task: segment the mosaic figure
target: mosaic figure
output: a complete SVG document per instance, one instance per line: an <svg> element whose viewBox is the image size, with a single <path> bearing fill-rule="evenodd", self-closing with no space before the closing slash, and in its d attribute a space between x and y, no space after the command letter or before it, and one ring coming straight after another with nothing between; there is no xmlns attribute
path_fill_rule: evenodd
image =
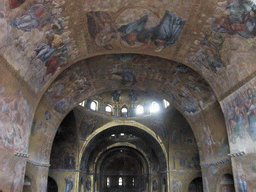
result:
<svg viewBox="0 0 256 192"><path fill-rule="evenodd" d="M71 175L65 178L66 188L65 192L69 192L73 189L74 183L74 177L73 179Z"/></svg>

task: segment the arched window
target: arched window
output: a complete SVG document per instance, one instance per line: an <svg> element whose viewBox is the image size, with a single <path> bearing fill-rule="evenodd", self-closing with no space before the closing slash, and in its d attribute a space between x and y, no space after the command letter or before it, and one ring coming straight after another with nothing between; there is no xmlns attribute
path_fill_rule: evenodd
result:
<svg viewBox="0 0 256 192"><path fill-rule="evenodd" d="M163 104L164 108L168 108L166 107L170 106L170 104L167 100L163 99Z"/></svg>
<svg viewBox="0 0 256 192"><path fill-rule="evenodd" d="M105 107L105 111L108 112L112 112L112 108L108 105Z"/></svg>
<svg viewBox="0 0 256 192"><path fill-rule="evenodd" d="M123 117L127 117L128 111L126 107L123 107L121 110L121 116Z"/></svg>
<svg viewBox="0 0 256 192"><path fill-rule="evenodd" d="M85 107L85 101L81 101L83 102L79 103L80 106Z"/></svg>
<svg viewBox="0 0 256 192"><path fill-rule="evenodd" d="M144 107L142 105L138 105L136 108L136 114L139 115L144 113Z"/></svg>
<svg viewBox="0 0 256 192"><path fill-rule="evenodd" d="M107 187L110 187L110 179L111 178L107 177Z"/></svg>
<svg viewBox="0 0 256 192"><path fill-rule="evenodd" d="M29 177L25 175L23 187L23 191L25 192L29 191L33 191L31 189L31 181ZM48 187L49 185L49 180L48 182ZM0 191L1 192L1 189Z"/></svg>
<svg viewBox="0 0 256 192"><path fill-rule="evenodd" d="M90 105L90 109L94 111L98 110L97 109L97 105L96 101L92 101Z"/></svg>
<svg viewBox="0 0 256 192"><path fill-rule="evenodd" d="M217 191L235 191L235 189L233 175L229 174L224 174L221 178L219 183L217 187L220 189Z"/></svg>
<svg viewBox="0 0 256 192"><path fill-rule="evenodd" d="M200 192L203 192L203 185L202 178L200 177L193 179L189 185L189 192L195 191L198 192L196 191Z"/></svg>
<svg viewBox="0 0 256 192"><path fill-rule="evenodd" d="M122 186L122 177L119 177L119 186Z"/></svg>
<svg viewBox="0 0 256 192"><path fill-rule="evenodd" d="M48 176L48 180L47 191L58 192L58 187L57 183L53 178L49 177Z"/></svg>
<svg viewBox="0 0 256 192"><path fill-rule="evenodd" d="M159 111L160 109L159 104L156 102L154 100L150 106L150 113L155 113Z"/></svg>

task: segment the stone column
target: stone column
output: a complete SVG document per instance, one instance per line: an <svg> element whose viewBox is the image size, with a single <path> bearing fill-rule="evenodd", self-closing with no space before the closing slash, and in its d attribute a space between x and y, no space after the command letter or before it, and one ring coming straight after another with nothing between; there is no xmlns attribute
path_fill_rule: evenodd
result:
<svg viewBox="0 0 256 192"><path fill-rule="evenodd" d="M31 181L31 187L32 191L34 191L47 192L47 188L48 174L50 165L49 164L45 164L36 162L29 160L28 159L26 170L26 175L28 176Z"/></svg>

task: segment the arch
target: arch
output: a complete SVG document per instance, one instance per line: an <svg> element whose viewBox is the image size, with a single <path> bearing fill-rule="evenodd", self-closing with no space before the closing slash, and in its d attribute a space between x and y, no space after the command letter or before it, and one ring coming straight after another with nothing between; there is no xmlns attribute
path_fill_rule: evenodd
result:
<svg viewBox="0 0 256 192"><path fill-rule="evenodd" d="M90 172L94 172L94 164L93 164L104 151L109 150L109 147L116 146L116 147L120 147L122 146L118 146L120 142L126 141L128 134L132 134L136 137L130 138L135 141L131 141L131 142L138 141L138 138L142 143L140 144L144 143L141 147L135 146L136 150L140 149L146 153L145 158L149 155L153 155L151 156L158 159L161 163L160 170L162 171L166 171L168 165L167 164L167 160L165 155L159 143L150 135L146 132L136 127L133 126L114 126L109 128L102 131L93 137L91 140L81 152L82 157L79 162L84 162L78 166L80 166L80 168L79 169L83 171ZM112 139L113 131L114 133L115 131L118 136L120 134L119 141L114 141L112 142L117 142L111 146L107 147L108 146L106 142L102 142L106 139ZM121 136L120 132L121 133L126 133L125 136ZM99 151L96 154L94 150L95 149ZM109 140L108 142L109 144L113 141ZM90 167L90 171L86 168L86 167ZM90 163L90 166L88 166L88 163ZM123 127L124 130L121 130L122 128ZM132 144L132 148L134 148L133 146ZM123 146L124 142L122 145ZM137 145L139 144L138 142ZM144 144L144 149L143 147Z"/></svg>
<svg viewBox="0 0 256 192"><path fill-rule="evenodd" d="M57 124L64 115L68 113L64 113L62 114L57 114L58 119L57 117L56 119L58 120L55 122ZM88 95L94 94L95 94L97 90L98 93L98 89L99 90L102 88L99 88L95 89L93 93L90 93L87 95L83 95L83 98L88 98ZM69 108L72 109L78 104L76 103L72 103L72 106ZM183 115L187 118L185 119L189 119L188 115ZM200 118L198 119L202 118L198 113L197 116L198 117ZM194 126L191 126L194 132ZM180 108L176 108L180 111L181 110ZM189 123L191 123L191 120L188 120ZM153 135L155 135L154 131L152 134ZM184 110L182 113L184 114ZM159 141L160 143L163 141ZM195 136L197 137L196 134ZM156 135L155 138L157 137ZM158 91L157 93L159 93ZM166 154L165 156L167 156Z"/></svg>
<svg viewBox="0 0 256 192"><path fill-rule="evenodd" d="M206 80L206 82L210 85L213 90L217 89L216 88L214 85L214 83L209 76L205 75L202 70L198 68L198 66L193 65L189 62L183 62L179 61L177 62L174 60L173 60L170 58L163 55L159 56L154 55L156 54L151 54L145 53L141 54L140 50L139 52L137 52L136 51L131 54L136 55L144 55L148 57L157 58L167 60L171 62L172 64L174 63L178 63L185 66L185 67L190 68L195 71ZM110 56L115 55L126 55L130 53L124 52L126 53L121 53L117 51L114 51L110 53L106 52L107 53L96 53L85 55L85 56L80 58L77 60L76 60L65 67L61 68L60 73L57 75L52 78L54 79L51 79L51 82L54 82L60 74L67 69L78 63L83 62L87 60L92 59L98 57ZM48 88L44 88L44 90L46 89Z"/></svg>
<svg viewBox="0 0 256 192"><path fill-rule="evenodd" d="M123 106L121 109L121 117L128 117L128 110L127 106Z"/></svg>
<svg viewBox="0 0 256 192"><path fill-rule="evenodd" d="M110 105L106 105L105 108L106 113L107 112L112 113L112 106Z"/></svg>
<svg viewBox="0 0 256 192"><path fill-rule="evenodd" d="M167 179L167 170L168 165L166 157L166 150L164 154L161 144L156 139L155 134L152 135L137 127L133 126L127 126L121 125L113 126L113 122L110 127L105 127L105 129L101 129L97 134L93 133L95 136L89 136L86 141L80 153L79 167L80 173L80 177L85 177L88 175L92 175L94 181L96 177L95 183L93 185L97 191L101 186L102 182L106 183L107 176L103 178L97 176L102 175L100 172L101 165L106 165L106 163L102 163L108 154L107 152L117 149L124 149L129 148L133 151L138 151L138 152L145 163L141 163L142 170L151 170L153 165L159 168L154 171L157 171L163 175L166 174ZM137 181L135 181L137 187L141 185L148 190L151 185L151 172L147 171L142 174L137 175L137 176L141 182L137 183ZM128 142L120 142L117 140L124 141L127 139L135 140L130 143L132 144L127 144ZM106 142L111 143L110 139L114 139L116 143L108 146ZM120 136L116 138L112 137L113 133ZM142 144L144 141L144 149L143 146L139 147L138 144ZM132 142L138 142L135 146ZM109 139L104 142L104 138ZM134 137L130 138L131 133ZM124 133L124 136L123 136L119 133ZM128 157L127 161L130 162L129 159ZM95 144L96 141L99 144ZM147 173L150 177L148 178ZM100 179L102 181L99 183ZM124 127L124 130L121 128ZM104 147L104 143L106 146ZM143 165L147 165L146 167ZM148 179L144 178L147 177Z"/></svg>
<svg viewBox="0 0 256 192"><path fill-rule="evenodd" d="M90 90L90 92L94 92L96 94L102 92L107 89L110 90L116 90L116 86L118 86L113 80L113 87L108 83L109 86L104 86L98 87L97 85L97 90ZM177 100L173 97L173 95L168 94L166 90L165 91L161 90L157 90L157 92L168 97L169 101L172 101L173 99ZM183 113L188 109L183 107L178 106L177 102L172 102L170 103L178 109L180 108L180 111ZM82 60L76 63L75 63L68 68L70 70L71 70L85 61L82 61ZM184 64L177 64L177 68L176 70L174 66L174 72L183 66ZM195 71L187 67L186 67L187 68L186 70L190 69L192 73L196 73L198 76L198 72ZM160 76L164 76L168 75L166 74L161 71L157 72L161 74ZM160 84L165 84L165 86L163 87L169 86L168 83L162 82L160 82ZM86 98L86 96L85 96L84 98L80 98L79 100L81 103L82 99ZM149 57L156 58L160 59L160 58L152 56ZM60 76L64 73L66 72L64 71L63 70L62 74L58 75ZM91 57L90 60L93 60L94 58L95 57ZM167 60L162 58L161 59L165 60L169 62L171 62ZM96 84L99 82L94 82L92 83ZM199 106L198 110L201 110L199 105L198 108ZM153 79L152 78L157 84L158 82ZM153 91L153 87L148 87L151 88ZM89 92L89 95L92 95L92 93L90 94ZM93 65L91 68L93 69ZM210 86L209 89L211 90ZM59 79L54 79L57 80ZM101 80L103 79L98 79ZM87 97L88 99L88 94ZM186 106L188 105L183 105ZM181 66L179 65L183 65ZM158 88L160 88L159 86ZM168 88L167 90L169 90ZM156 91L155 89L154 91ZM103 59L103 56L102 57Z"/></svg>
<svg viewBox="0 0 256 192"><path fill-rule="evenodd" d="M94 111L97 111L98 109L98 102L95 100L93 100L90 105L90 109Z"/></svg>
<svg viewBox="0 0 256 192"><path fill-rule="evenodd" d="M83 100L90 97L91 96L106 90L110 91L111 90L115 91L117 87L121 87L117 83L111 80L110 81L114 83L110 86L108 81L108 86L98 86L98 82L94 82L96 81L92 80L96 88L82 94L81 93L81 98L79 98L80 95L76 95L77 101L68 103L71 104L67 110L68 111L61 111L61 114L59 113L56 114L56 118L54 123L51 123L57 125L54 127L50 128L48 128L53 130L55 129L66 114L73 109ZM201 103L198 107L199 112L194 114L192 114L188 112L178 104L173 96L160 89L165 82L163 81L159 82L152 78L152 82L153 81L162 85L161 86L157 86L153 88L152 87L148 87L142 88L143 87L138 87L139 90L143 90L148 89L156 92L165 98L168 99L175 108L182 113L189 123L191 123L191 126L194 132L194 126L192 126L192 123L195 116L201 118L199 113L203 110ZM73 68L71 67L76 67L83 64L84 61L80 61L76 63L75 63L67 69L72 70ZM45 105L43 102L42 105L46 108L55 112L52 103L49 103L49 105ZM41 101L47 102L47 94L50 89L51 91L51 86L50 86L43 97ZM160 70L159 75L164 77L161 79L163 79L167 78L169 74L170 73L166 74L161 71ZM175 65L177 68L174 67L174 72L179 69L180 69L181 65L183 66L183 64L180 64L176 63ZM216 102L217 103L216 99L213 99L212 103L208 104L211 105ZM64 71L58 76L65 76L65 71ZM52 85L54 85L54 83L58 82L59 78L56 78ZM51 134L51 138L53 138L54 130ZM192 73L196 73L198 76L198 74L194 69ZM42 107L40 102L38 106L39 108ZM90 67L91 65L89 64L85 67ZM190 106L185 104L184 104L181 106ZM34 119L35 122L37 116L37 114ZM168 60L168 64L172 64ZM43 116L40 114L38 114L38 116ZM95 58L89 58L92 60ZM151 57L154 58L159 58L157 57ZM92 65L91 69L94 67ZM66 97L69 98L70 95ZM211 89L211 87L208 88Z"/></svg>
<svg viewBox="0 0 256 192"><path fill-rule="evenodd" d="M136 147L134 147L130 144L124 145L126 144L121 144L123 145L113 145L109 148L105 150L101 153L98 156L95 161L95 162L99 162L97 163L101 164L107 154L106 152L109 151L119 148L129 148L137 152L138 156L146 163L144 164L148 166L143 168L146 170L146 169L150 169L150 163L148 158L145 152L141 150ZM99 172L100 167L97 167L96 165L96 172Z"/></svg>
<svg viewBox="0 0 256 192"><path fill-rule="evenodd" d="M163 107L166 108L170 106L170 102L164 99L163 100Z"/></svg>
<svg viewBox="0 0 256 192"><path fill-rule="evenodd" d="M120 126L120 125L137 127L137 128L142 130L151 135L160 146L162 150L165 157L165 160L167 160L167 151L162 141L159 137L156 137L156 134L150 129L144 125L140 123L134 121L124 120L117 120L106 124L99 128L90 135L84 143L81 149L81 151L79 155L79 163L82 159L83 155L86 148L86 147L95 136L101 132L115 126ZM168 168L168 163L167 165L167 170ZM79 171L80 169L80 164L79 166Z"/></svg>
<svg viewBox="0 0 256 192"><path fill-rule="evenodd" d="M25 175L23 187L23 192L32 192L31 185L31 179L26 175Z"/></svg>
<svg viewBox="0 0 256 192"><path fill-rule="evenodd" d="M235 191L234 179L232 174L228 173L223 174L220 178L218 184L217 182L216 192L231 192Z"/></svg>
<svg viewBox="0 0 256 192"><path fill-rule="evenodd" d="M136 108L136 115L140 115L144 113L144 107L142 105L138 105Z"/></svg>
<svg viewBox="0 0 256 192"><path fill-rule="evenodd" d="M203 192L203 184L202 177L198 177L194 179L190 182L188 191L191 192Z"/></svg>
<svg viewBox="0 0 256 192"><path fill-rule="evenodd" d="M126 142L121 142L119 143L118 143L108 146L106 150L100 152L97 157L95 161L97 162L99 157L107 150L117 147L129 147L137 150L144 156L146 160L148 165L149 165L149 169L150 169L150 165L149 160L147 157L146 153L142 150L138 148L133 144Z"/></svg>
<svg viewBox="0 0 256 192"><path fill-rule="evenodd" d="M159 111L160 110L160 106L158 102L154 101L153 101L150 106L150 113L155 113Z"/></svg>
<svg viewBox="0 0 256 192"><path fill-rule="evenodd" d="M117 147L113 147L107 150L100 155L99 160L95 161L96 167L96 173L95 177L97 184L94 186L101 190L104 188L110 188L107 185L107 178L111 179L111 187L128 189L129 188L135 189L135 187L138 189L146 189L145 183L137 182L146 176L149 180L148 176L149 172L149 166L144 156L136 149L125 146L119 146ZM136 178L136 182L135 180L136 186L132 186L132 179L135 178ZM120 175L120 171L123 173Z"/></svg>
<svg viewBox="0 0 256 192"><path fill-rule="evenodd" d="M58 187L57 183L52 177L48 177L48 181L47 184L48 182L47 188L47 192L58 192Z"/></svg>

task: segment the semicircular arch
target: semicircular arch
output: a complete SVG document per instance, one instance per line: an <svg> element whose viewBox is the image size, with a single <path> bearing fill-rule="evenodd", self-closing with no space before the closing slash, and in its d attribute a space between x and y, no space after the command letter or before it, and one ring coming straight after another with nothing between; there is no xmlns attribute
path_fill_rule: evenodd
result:
<svg viewBox="0 0 256 192"><path fill-rule="evenodd" d="M83 155L86 148L86 147L95 136L101 132L115 126L119 126L121 125L128 126L132 126L144 131L148 134L152 136L159 145L160 146L165 157L165 161L167 162L167 157L168 157L166 148L165 147L162 141L159 137L156 137L156 135L151 129L144 125L135 121L124 121L119 120L121 121L116 121L110 122L102 126L92 133L84 143L79 154L79 162L83 161L82 160Z"/></svg>

